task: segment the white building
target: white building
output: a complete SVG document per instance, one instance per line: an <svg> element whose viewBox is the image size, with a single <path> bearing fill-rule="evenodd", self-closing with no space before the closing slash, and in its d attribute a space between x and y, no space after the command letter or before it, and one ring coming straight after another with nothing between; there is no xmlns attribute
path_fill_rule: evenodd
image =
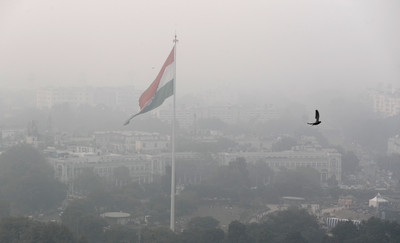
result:
<svg viewBox="0 0 400 243"><path fill-rule="evenodd" d="M250 152L228 153L223 153L219 154L219 160L222 165L227 165L231 162L241 157L245 159L247 163L254 163L260 161L265 162L271 169L278 170L282 167L290 169L293 169L301 167L308 167L313 168L320 172L321 182L327 182L328 179L334 176L339 183L341 182L341 154L332 149L321 149L323 150L305 151L294 151L294 150L278 152Z"/></svg>
<svg viewBox="0 0 400 243"><path fill-rule="evenodd" d="M72 183L75 178L87 168L91 169L100 176L112 179L114 175L114 169L120 167L125 167L129 169L129 174L133 181L140 183L151 183L161 176L165 174L165 161L158 156L142 155L138 155L134 156L92 156L76 157L54 158L50 158L48 159L55 169L55 178L66 184Z"/></svg>
<svg viewBox="0 0 400 243"><path fill-rule="evenodd" d="M369 207L373 207L378 208L381 206L379 205L383 205L388 203L388 200L384 199L380 194L379 192L375 197L369 200Z"/></svg>
<svg viewBox="0 0 400 243"><path fill-rule="evenodd" d="M164 152L169 149L170 140L169 136L165 136L158 133L154 133L133 131L102 131L100 132L94 132L94 138L95 144L99 149L105 153L113 153L126 154L135 153L152 154L156 154Z"/></svg>

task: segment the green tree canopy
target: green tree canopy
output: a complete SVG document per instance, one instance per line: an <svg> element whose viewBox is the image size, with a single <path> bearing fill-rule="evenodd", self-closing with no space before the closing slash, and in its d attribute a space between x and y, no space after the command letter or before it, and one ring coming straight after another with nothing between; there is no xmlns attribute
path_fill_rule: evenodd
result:
<svg viewBox="0 0 400 243"><path fill-rule="evenodd" d="M78 242L71 232L68 228L62 225L55 223L44 223L36 221L31 220L26 218L15 218L12 217L8 218L4 218L0 220L0 242L50 242L71 243Z"/></svg>
<svg viewBox="0 0 400 243"><path fill-rule="evenodd" d="M303 168L298 168L294 170L283 170L276 175L273 186L277 189L282 196L298 196L303 197L315 195L319 194L321 189L320 182L320 176L318 171L312 168L308 168L302 167Z"/></svg>
<svg viewBox="0 0 400 243"><path fill-rule="evenodd" d="M25 213L40 210L45 210L60 204L65 197L66 193L66 186L57 181L54 177L54 171L51 165L47 163L43 155L30 145L22 144L13 147L0 155L0 189L1 193L7 200L11 208L11 213Z"/></svg>
<svg viewBox="0 0 400 243"><path fill-rule="evenodd" d="M188 223L188 229L215 229L219 224L218 220L217 220L212 217L206 216L208 217L196 217L191 219Z"/></svg>

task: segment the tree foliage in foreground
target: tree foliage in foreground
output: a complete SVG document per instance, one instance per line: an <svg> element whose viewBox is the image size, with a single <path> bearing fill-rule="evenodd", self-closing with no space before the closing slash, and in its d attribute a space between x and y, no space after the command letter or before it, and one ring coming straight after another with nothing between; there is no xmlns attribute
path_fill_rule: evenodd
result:
<svg viewBox="0 0 400 243"><path fill-rule="evenodd" d="M54 171L51 165L47 163L43 155L30 145L22 144L13 147L0 155L0 194L8 203L10 207L10 213L26 213L41 210L45 210L60 204L65 197L66 193L66 186L54 179Z"/></svg>
<svg viewBox="0 0 400 243"><path fill-rule="evenodd" d="M400 242L400 226L397 222L371 218L357 226L350 222L341 222L334 228L330 230L331 235L322 229L315 216L309 215L305 209L290 208L290 209L277 212L267 216L262 223L245 224L238 221L233 221L229 224L228 231L225 232L218 228L219 222L211 217L200 217L192 218L188 223L184 231L175 233L171 231L166 227L146 227L113 225L104 227L101 219L86 214L76 223L76 227L80 229L80 233L75 233L62 224L37 222L26 218L4 218L0 220L0 242L68 242L109 243L113 242L172 243L226 243L293 242L300 243L305 242L340 243L344 242L361 243L370 243L374 242L391 243ZM81 210L86 206L80 204Z"/></svg>
<svg viewBox="0 0 400 243"><path fill-rule="evenodd" d="M44 223L36 221L31 220L27 218L2 218L0 221L0 242L44 242L67 243L71 243L78 242L70 230L66 227L60 224L54 223Z"/></svg>
<svg viewBox="0 0 400 243"><path fill-rule="evenodd" d="M373 217L365 221L363 221L360 226L355 226L351 221L345 222L341 222L336 225L336 227L331 230L332 237L327 237L322 241L325 243L340 243L344 242L361 243L372 243L376 242L387 243L391 243L400 242L400 226L397 222L393 221L382 220L378 218Z"/></svg>

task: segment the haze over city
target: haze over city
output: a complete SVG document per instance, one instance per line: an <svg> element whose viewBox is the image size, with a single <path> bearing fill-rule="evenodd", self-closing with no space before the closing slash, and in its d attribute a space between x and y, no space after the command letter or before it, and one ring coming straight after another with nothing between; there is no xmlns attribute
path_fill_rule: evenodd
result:
<svg viewBox="0 0 400 243"><path fill-rule="evenodd" d="M351 242L400 242L400 2L396 0L318 0L190 1L176 0L154 1L119 0L0 0L0 242L151 243L214 243L299 242L322 243Z"/></svg>

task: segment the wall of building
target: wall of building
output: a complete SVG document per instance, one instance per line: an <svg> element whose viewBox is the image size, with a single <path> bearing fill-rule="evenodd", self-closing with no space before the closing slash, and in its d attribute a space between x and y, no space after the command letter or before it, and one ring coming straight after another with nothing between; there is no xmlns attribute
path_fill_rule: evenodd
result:
<svg viewBox="0 0 400 243"><path fill-rule="evenodd" d="M282 167L290 169L295 169L301 167L308 167L313 168L320 172L321 178L321 182L326 182L330 177L335 176L337 181L341 183L341 154L334 150L324 149L326 150L314 151L294 151L272 152L251 152L229 153L223 153L219 154L219 160L221 165L228 165L229 163L237 158L241 157L245 159L247 163L254 163L258 161L264 161L271 169L278 170Z"/></svg>

